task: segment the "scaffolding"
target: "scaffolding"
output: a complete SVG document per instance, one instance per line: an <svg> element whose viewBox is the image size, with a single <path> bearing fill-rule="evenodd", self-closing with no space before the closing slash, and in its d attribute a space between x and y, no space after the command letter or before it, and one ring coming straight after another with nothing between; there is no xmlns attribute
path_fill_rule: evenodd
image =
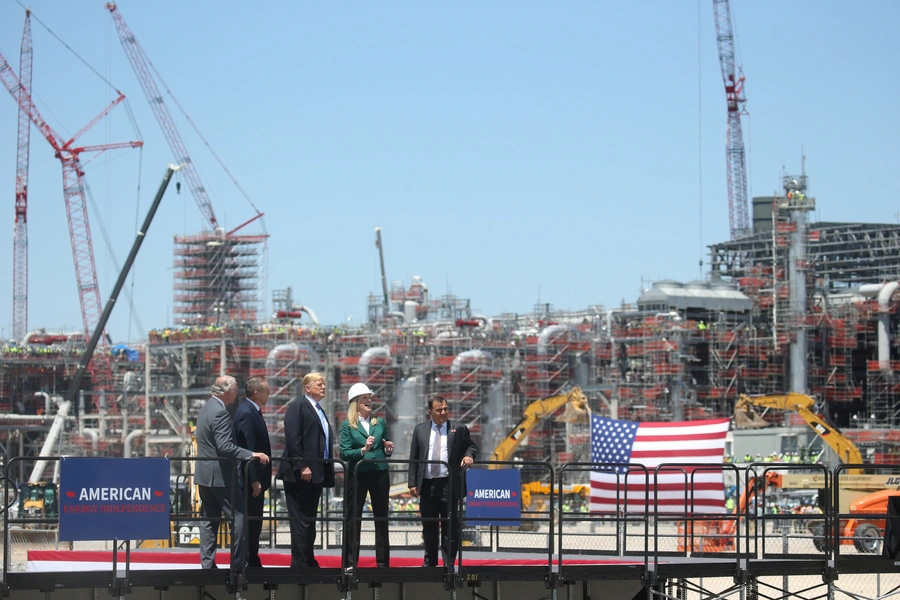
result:
<svg viewBox="0 0 900 600"><path fill-rule="evenodd" d="M196 326L201 327L256 323L261 315L262 247L265 240L263 235L244 236L228 235L220 228L213 232L203 232L197 235L175 237L174 258L174 307L175 323L180 326Z"/></svg>

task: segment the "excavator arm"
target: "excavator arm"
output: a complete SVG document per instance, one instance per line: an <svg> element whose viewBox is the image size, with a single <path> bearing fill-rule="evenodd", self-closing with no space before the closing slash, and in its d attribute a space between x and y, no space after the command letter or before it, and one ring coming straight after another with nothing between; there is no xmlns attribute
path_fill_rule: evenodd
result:
<svg viewBox="0 0 900 600"><path fill-rule="evenodd" d="M490 461L506 461L510 460L523 439L545 418L551 415L561 407L566 406L566 412L556 420L564 422L570 422L583 421L589 413L588 400L580 388L575 387L568 393L534 401L526 407L522 419L505 438L496 447L491 456Z"/></svg>
<svg viewBox="0 0 900 600"><path fill-rule="evenodd" d="M795 412L803 418L807 423L835 452L843 464L861 464L863 461L861 453L854 443L828 422L824 417L815 411L815 400L806 394L788 393L780 395L750 396L741 394L735 406L735 414L744 413L745 417L752 414L751 419L756 416L753 407L770 408Z"/></svg>

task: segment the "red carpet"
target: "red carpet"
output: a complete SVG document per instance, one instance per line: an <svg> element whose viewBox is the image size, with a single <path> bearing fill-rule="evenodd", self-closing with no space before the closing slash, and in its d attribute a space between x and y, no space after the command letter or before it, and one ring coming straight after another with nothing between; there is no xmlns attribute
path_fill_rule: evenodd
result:
<svg viewBox="0 0 900 600"><path fill-rule="evenodd" d="M28 572L55 571L79 571L112 570L112 551L56 551L32 550L28 552L27 568ZM131 551L131 569L137 570L176 569L200 569L199 550L162 550L142 551ZM530 554L519 557L487 558L480 552L464 558L465 564L471 566L530 566L539 567L547 564L547 559ZM263 567L284 568L290 566L290 554L285 552L261 552L260 556ZM594 559L582 557L564 560L565 564L573 565L632 564L642 564L642 561L599 558ZM413 568L422 566L422 557L393 556L389 565L393 568ZM340 568L340 556L336 554L317 554L317 560L322 568ZM376 567L374 556L361 556L359 568L372 568ZM229 554L225 551L219 551L216 564L222 568L228 568ZM119 567L124 567L125 553L121 550L118 554Z"/></svg>

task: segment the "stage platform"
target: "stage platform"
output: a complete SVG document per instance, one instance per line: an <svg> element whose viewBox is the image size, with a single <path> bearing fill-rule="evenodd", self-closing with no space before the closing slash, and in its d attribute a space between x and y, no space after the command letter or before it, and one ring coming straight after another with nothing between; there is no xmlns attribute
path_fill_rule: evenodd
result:
<svg viewBox="0 0 900 600"><path fill-rule="evenodd" d="M661 558L593 556L499 552L472 552L453 569L422 567L421 551L400 551L392 553L390 568L376 568L373 555L363 555L355 572L341 572L339 551L318 551L319 569L292 570L288 567L290 559L288 552L261 552L263 567L234 574L228 568L228 552L220 551L217 570L202 570L197 550L131 550L127 573L124 566L125 553L120 550L115 573L111 551L28 551L27 571L8 573L3 587L10 598L45 598L86 599L111 596L138 598L215 600L225 598L367 598L389 600L415 598L459 597L483 600L557 598L585 600L592 598L633 600L669 594L673 585L684 592L677 598L724 598L742 590L751 597L779 598L789 595L796 600L821 598L831 588L840 597L840 574L860 590L848 593L847 598L888 596L900 589L900 563L877 556L847 557L840 561L840 573L829 560L804 558L794 559L717 558L677 556ZM768 582L783 594L763 594L758 590Z"/></svg>

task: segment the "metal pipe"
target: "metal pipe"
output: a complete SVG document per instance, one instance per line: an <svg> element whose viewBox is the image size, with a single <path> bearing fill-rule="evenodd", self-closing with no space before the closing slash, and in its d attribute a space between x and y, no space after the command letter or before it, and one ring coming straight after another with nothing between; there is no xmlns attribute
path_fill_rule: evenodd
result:
<svg viewBox="0 0 900 600"><path fill-rule="evenodd" d="M900 287L900 283L896 282L890 282L883 286L878 295L879 314L878 327L878 353L879 369L883 371L890 371L890 320L889 307L891 298L894 292Z"/></svg>
<svg viewBox="0 0 900 600"><path fill-rule="evenodd" d="M304 305L299 306L299 310L306 313L310 318L314 325L318 327L320 325L320 321L312 309Z"/></svg>
<svg viewBox="0 0 900 600"><path fill-rule="evenodd" d="M92 455L96 455L98 449L99 441L99 430L92 428L87 428L81 427L80 432L83 435L85 435L91 438L91 449Z"/></svg>
<svg viewBox="0 0 900 600"><path fill-rule="evenodd" d="M149 456L149 444L186 443L187 439L183 436L175 435L148 435L144 436L144 430L138 429L130 432L126 438L124 445L124 458L133 458L133 443L136 438L140 437L144 437L145 442L145 446L148 450L146 456ZM164 432L169 432L172 430L161 430Z"/></svg>
<svg viewBox="0 0 900 600"><path fill-rule="evenodd" d="M49 415L51 412L51 408L50 395L45 392L35 392L34 395L37 396L43 396L45 403L45 409L44 414Z"/></svg>
<svg viewBox="0 0 900 600"><path fill-rule="evenodd" d="M133 454L132 449L132 443L135 438L143 435L143 429L135 429L128 434L125 438L124 443L124 458L131 458Z"/></svg>

